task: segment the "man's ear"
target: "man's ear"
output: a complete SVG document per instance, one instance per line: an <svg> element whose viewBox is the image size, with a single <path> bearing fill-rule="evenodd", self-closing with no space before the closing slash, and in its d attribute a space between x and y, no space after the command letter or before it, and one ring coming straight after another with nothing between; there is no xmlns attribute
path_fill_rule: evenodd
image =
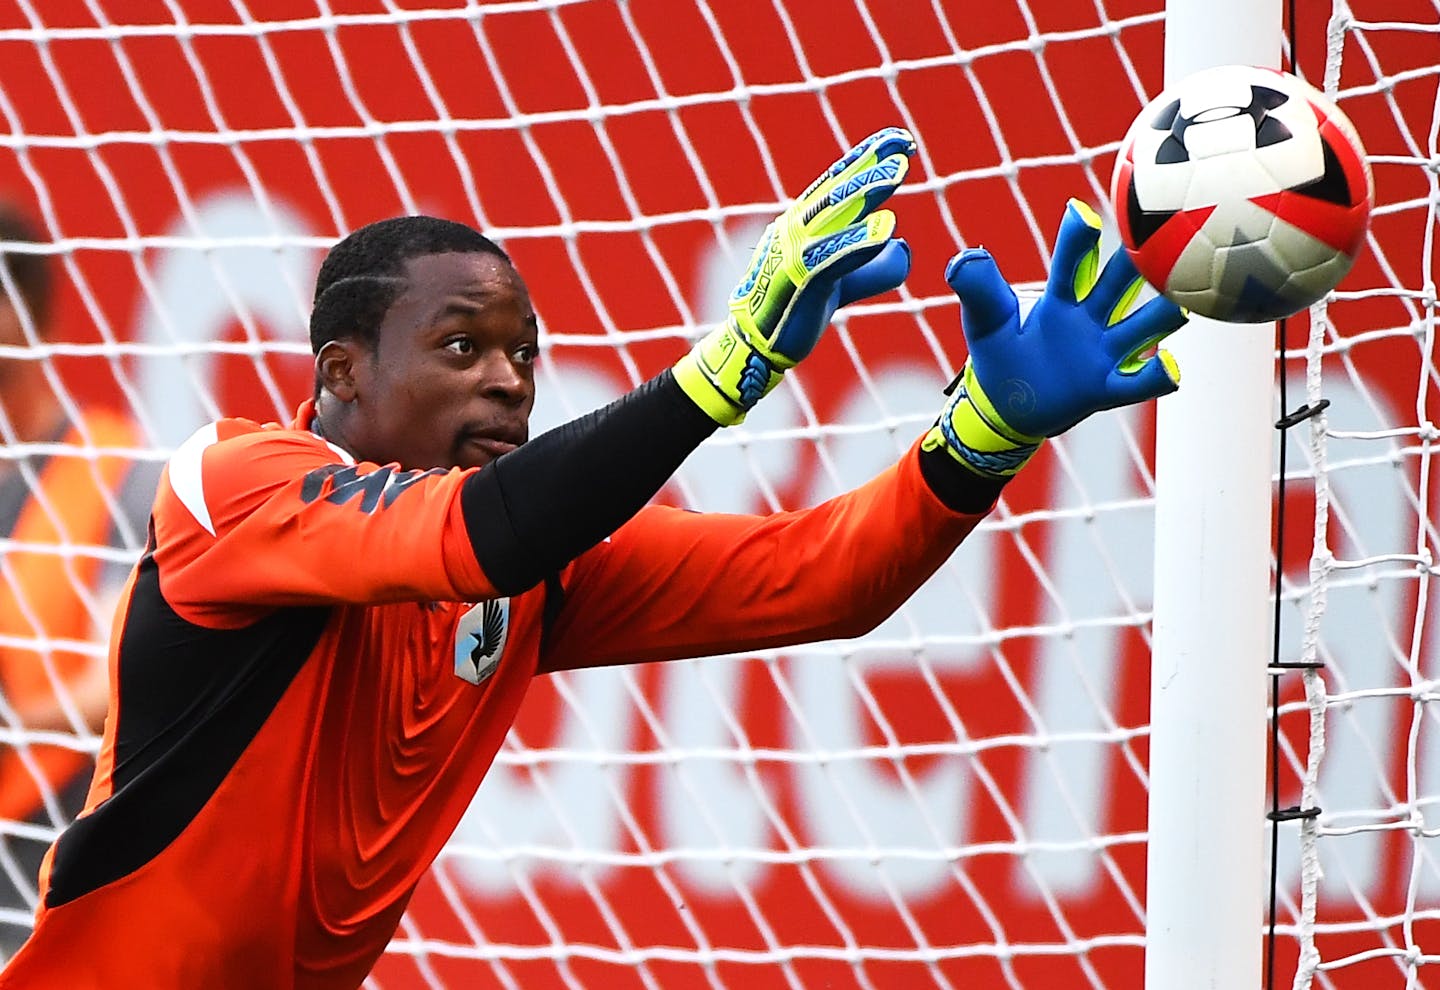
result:
<svg viewBox="0 0 1440 990"><path fill-rule="evenodd" d="M363 345L354 339L337 339L326 342L315 357L316 378L321 389L329 392L342 402L349 403L359 397L361 385L359 379L363 377Z"/></svg>

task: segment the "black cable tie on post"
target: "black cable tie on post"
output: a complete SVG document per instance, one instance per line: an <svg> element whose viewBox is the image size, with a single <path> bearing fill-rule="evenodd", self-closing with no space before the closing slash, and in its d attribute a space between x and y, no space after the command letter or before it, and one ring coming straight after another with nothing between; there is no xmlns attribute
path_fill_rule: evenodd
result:
<svg viewBox="0 0 1440 990"><path fill-rule="evenodd" d="M1275 422L1275 429L1283 431L1287 430L1300 423L1319 415L1330 405L1330 400L1322 398L1316 402L1313 407L1308 404L1302 405L1292 412Z"/></svg>
<svg viewBox="0 0 1440 990"><path fill-rule="evenodd" d="M1322 660L1305 661L1276 661L1269 664L1269 670L1272 676L1277 676L1285 672L1293 670L1317 670L1326 668L1326 662Z"/></svg>
<svg viewBox="0 0 1440 990"><path fill-rule="evenodd" d="M1290 808L1274 810L1267 813L1266 818L1273 822L1278 822L1313 819L1318 818L1322 810L1318 806L1304 809L1295 806Z"/></svg>

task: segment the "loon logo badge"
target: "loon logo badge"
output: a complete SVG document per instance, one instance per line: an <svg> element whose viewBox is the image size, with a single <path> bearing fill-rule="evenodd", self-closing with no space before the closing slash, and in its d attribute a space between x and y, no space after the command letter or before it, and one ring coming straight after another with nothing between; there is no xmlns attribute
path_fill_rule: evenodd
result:
<svg viewBox="0 0 1440 990"><path fill-rule="evenodd" d="M510 602L507 597L479 603L468 610L461 619L456 632L455 657L455 675L475 685L483 684L495 671L503 653L508 633Z"/></svg>

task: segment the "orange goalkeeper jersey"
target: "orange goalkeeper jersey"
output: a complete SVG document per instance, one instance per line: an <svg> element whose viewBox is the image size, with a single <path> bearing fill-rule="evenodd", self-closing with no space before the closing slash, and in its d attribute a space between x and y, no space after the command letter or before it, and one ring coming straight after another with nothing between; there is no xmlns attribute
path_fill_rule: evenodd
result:
<svg viewBox="0 0 1440 990"><path fill-rule="evenodd" d="M812 509L761 517L698 514L652 505L535 587L501 598L478 561L475 530L487 524L462 505L462 492L476 470L412 472L354 461L308 430L309 404L289 428L228 419L199 432L177 451L159 483L147 551L126 585L111 642L112 710L86 812L50 849L35 933L0 976L2 990L65 987L69 990L334 990L358 988L386 946L417 883L460 819L507 732L532 677L552 669L709 654L856 633L892 610L942 562L979 519L945 508L922 479L917 448L868 485Z"/></svg>

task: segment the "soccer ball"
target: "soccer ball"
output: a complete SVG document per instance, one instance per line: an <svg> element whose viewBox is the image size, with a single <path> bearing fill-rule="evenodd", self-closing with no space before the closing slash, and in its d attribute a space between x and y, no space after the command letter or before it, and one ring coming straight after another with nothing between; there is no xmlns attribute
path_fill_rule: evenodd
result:
<svg viewBox="0 0 1440 990"><path fill-rule="evenodd" d="M1374 187L1355 127L1333 103L1299 78L1272 69L1231 65L1199 71L1168 88L1142 110L1123 141L1112 177L1110 194L1124 244L1141 275L1164 295L1195 313L1232 323L1267 322L1299 312L1324 297L1351 268L1366 230Z"/></svg>

